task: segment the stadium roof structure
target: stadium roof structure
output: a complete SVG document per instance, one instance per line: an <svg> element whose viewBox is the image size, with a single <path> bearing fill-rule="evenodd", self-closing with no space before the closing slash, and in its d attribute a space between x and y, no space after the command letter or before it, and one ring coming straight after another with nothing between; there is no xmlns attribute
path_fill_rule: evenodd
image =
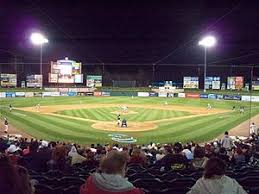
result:
<svg viewBox="0 0 259 194"><path fill-rule="evenodd" d="M1 26L0 30L0 62L6 62L14 55L23 56L25 62L38 61L39 53L37 49L33 49L29 41L29 36L32 31L39 30L46 34L50 42L44 52L44 62L62 58L66 56L88 63L107 63L182 64L203 64L203 53L197 43L200 38L208 33L217 37L217 46L208 50L209 64L259 64L259 18L258 14L259 2L255 1L235 0L223 1L207 1L203 0L191 1L141 1L137 0L125 1L87 1L22 0L16 1L2 0L0 7L0 20ZM1 52L1 50L6 50L9 52Z"/></svg>

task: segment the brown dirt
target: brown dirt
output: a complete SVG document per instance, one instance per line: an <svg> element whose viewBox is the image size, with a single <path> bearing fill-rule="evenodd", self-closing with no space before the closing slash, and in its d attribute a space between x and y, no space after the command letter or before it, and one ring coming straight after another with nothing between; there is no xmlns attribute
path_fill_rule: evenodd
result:
<svg viewBox="0 0 259 194"><path fill-rule="evenodd" d="M255 116L250 119L249 119L238 125L230 130L229 131L229 135L232 136L241 136L248 137L249 135L249 129L250 123L254 122L258 128L259 126L259 114ZM218 137L218 138L222 138L223 136L223 134Z"/></svg>
<svg viewBox="0 0 259 194"><path fill-rule="evenodd" d="M12 136L17 135L22 135L22 137L28 138L32 138L32 136L27 133L26 133L20 129L18 129L15 127L9 124L8 127L8 134ZM4 132L4 130L5 128L3 124L2 125L3 121L1 121L0 130L0 136L3 136L7 134Z"/></svg>
<svg viewBox="0 0 259 194"><path fill-rule="evenodd" d="M156 127L158 126L153 123L139 122L131 122L127 123L130 125L126 128L118 127L116 122L97 122L93 124L92 127L97 129L111 131L123 132L128 131L145 131L154 129L158 128Z"/></svg>

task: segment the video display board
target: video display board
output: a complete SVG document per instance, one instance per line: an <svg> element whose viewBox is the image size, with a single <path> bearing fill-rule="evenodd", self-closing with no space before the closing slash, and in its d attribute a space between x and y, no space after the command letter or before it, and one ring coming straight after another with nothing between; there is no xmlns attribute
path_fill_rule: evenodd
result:
<svg viewBox="0 0 259 194"><path fill-rule="evenodd" d="M87 75L86 82L87 87L102 87L102 76L98 75Z"/></svg>
<svg viewBox="0 0 259 194"><path fill-rule="evenodd" d="M252 90L259 90L259 77L253 77L252 84Z"/></svg>
<svg viewBox="0 0 259 194"><path fill-rule="evenodd" d="M199 77L184 77L183 82L183 88L196 89L200 88L199 87Z"/></svg>
<svg viewBox="0 0 259 194"><path fill-rule="evenodd" d="M227 80L227 89L236 90L241 90L244 86L244 77L240 76L235 76L237 77L228 77Z"/></svg>
<svg viewBox="0 0 259 194"><path fill-rule="evenodd" d="M4 87L16 87L17 85L17 75L15 74L1 74L0 76L1 82L1 86Z"/></svg>
<svg viewBox="0 0 259 194"><path fill-rule="evenodd" d="M59 60L56 62L51 62L51 71L49 74L49 82L52 83L83 83L83 74L81 74L81 63L71 60L68 60L67 58L63 60Z"/></svg>
<svg viewBox="0 0 259 194"><path fill-rule="evenodd" d="M38 87L42 87L42 75L29 75L27 76L26 77L26 86L29 87L34 87L34 88Z"/></svg>
<svg viewBox="0 0 259 194"><path fill-rule="evenodd" d="M205 89L220 89L220 77L206 77L205 84Z"/></svg>

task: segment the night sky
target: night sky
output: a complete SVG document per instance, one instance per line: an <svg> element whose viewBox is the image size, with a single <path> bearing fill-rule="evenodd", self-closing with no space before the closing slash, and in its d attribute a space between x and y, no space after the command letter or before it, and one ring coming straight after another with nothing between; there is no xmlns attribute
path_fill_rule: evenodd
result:
<svg viewBox="0 0 259 194"><path fill-rule="evenodd" d="M259 64L259 1L242 0L224 1L207 1L203 0L183 1L167 1L159 0L155 1L135 0L128 1L124 0L118 1L107 0L103 1L89 1L65 0L61 1L35 0L0 0L0 62L8 62L13 56L1 50L7 50L22 58L23 62L38 62L39 54L39 48L31 44L29 40L30 32L41 31L49 38L49 44L44 47L44 61L56 60L66 57L87 63L108 63L159 64L203 64L203 49L197 45L200 38L206 34L215 35L218 40L217 46L209 50L209 62L216 64ZM169 57L162 59L171 52Z"/></svg>

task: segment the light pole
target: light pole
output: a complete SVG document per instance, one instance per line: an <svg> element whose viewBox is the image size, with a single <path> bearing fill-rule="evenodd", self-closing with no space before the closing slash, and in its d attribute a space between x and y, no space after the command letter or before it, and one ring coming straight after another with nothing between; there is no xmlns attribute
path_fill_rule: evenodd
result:
<svg viewBox="0 0 259 194"><path fill-rule="evenodd" d="M31 41L34 45L40 45L40 75L42 75L42 81L43 83L43 79L42 64L42 55L43 45L49 42L48 41L48 40L43 34L39 33L32 33L30 37Z"/></svg>
<svg viewBox="0 0 259 194"><path fill-rule="evenodd" d="M212 47L216 44L216 38L212 36L207 36L205 37L201 40L200 40L198 44L199 44L199 45L204 47L204 92L206 92L205 82L206 82L207 65L207 48Z"/></svg>

